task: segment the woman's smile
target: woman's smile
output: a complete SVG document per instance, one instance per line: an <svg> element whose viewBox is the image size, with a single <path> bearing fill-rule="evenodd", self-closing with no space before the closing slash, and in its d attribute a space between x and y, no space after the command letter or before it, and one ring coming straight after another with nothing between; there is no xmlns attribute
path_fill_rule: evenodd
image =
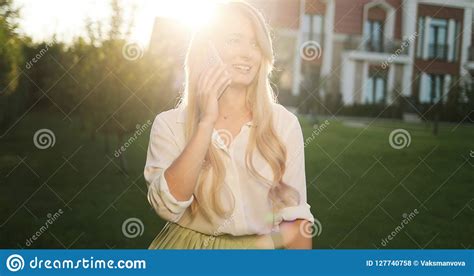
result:
<svg viewBox="0 0 474 276"><path fill-rule="evenodd" d="M252 67L251 65L241 64L233 64L232 67L234 70L235 71L242 74L247 74L251 71Z"/></svg>

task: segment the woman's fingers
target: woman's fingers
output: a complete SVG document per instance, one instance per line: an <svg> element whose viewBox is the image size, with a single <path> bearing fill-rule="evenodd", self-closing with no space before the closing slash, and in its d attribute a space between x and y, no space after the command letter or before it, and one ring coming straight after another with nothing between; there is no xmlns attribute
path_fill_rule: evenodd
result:
<svg viewBox="0 0 474 276"><path fill-rule="evenodd" d="M206 89L207 83L210 76L213 71L218 68L218 65L216 64L212 66L203 70L200 75L199 77L198 86L198 92L205 92L207 91L202 91Z"/></svg>
<svg viewBox="0 0 474 276"><path fill-rule="evenodd" d="M215 87L215 85L219 80L221 78L227 76L228 73L227 72L226 67L223 63L217 71L216 71L214 75L213 74L209 80L208 87Z"/></svg>
<svg viewBox="0 0 474 276"><path fill-rule="evenodd" d="M212 66L205 72L203 82L203 88L209 88L215 75L219 73L221 69L221 65L220 64L216 64Z"/></svg>
<svg viewBox="0 0 474 276"><path fill-rule="evenodd" d="M215 95L216 97L220 97L219 96L223 90L225 90L231 83L232 79L227 75L223 75L225 76L221 76L216 82L214 86L211 90Z"/></svg>
<svg viewBox="0 0 474 276"><path fill-rule="evenodd" d="M211 94L216 97L219 93L229 85L231 80L230 78L230 74L227 72L225 64L221 64L215 65L208 69L204 73L201 77L199 84L199 93L204 94Z"/></svg>

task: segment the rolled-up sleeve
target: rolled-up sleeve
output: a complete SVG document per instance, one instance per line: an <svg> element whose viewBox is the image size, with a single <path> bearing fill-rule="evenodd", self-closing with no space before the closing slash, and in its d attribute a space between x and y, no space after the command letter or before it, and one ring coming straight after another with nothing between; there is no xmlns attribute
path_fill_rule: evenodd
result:
<svg viewBox="0 0 474 276"><path fill-rule="evenodd" d="M287 151L286 169L282 181L293 188L299 193L299 205L287 207L280 209L277 215L277 223L284 221L292 221L298 219L304 219L314 224L314 217L310 210L310 206L307 202L307 193L305 169L304 146L303 133L299 122L296 116L292 115L287 125L288 126L284 137L284 141Z"/></svg>
<svg viewBox="0 0 474 276"><path fill-rule="evenodd" d="M159 114L155 119L152 126L147 154L146 162L144 172L144 176L148 189L147 197L150 204L161 218L169 221L176 222L181 218L185 211L191 204L194 199L194 195L188 201L178 201L170 192L168 184L164 175L165 171L179 155L181 151L176 141L176 138L170 128Z"/></svg>

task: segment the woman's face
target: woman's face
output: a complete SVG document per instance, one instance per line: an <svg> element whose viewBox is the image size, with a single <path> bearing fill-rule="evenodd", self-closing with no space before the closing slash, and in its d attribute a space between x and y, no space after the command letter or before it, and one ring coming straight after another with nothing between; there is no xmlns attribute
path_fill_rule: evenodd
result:
<svg viewBox="0 0 474 276"><path fill-rule="evenodd" d="M255 78L259 70L262 58L262 54L257 41L256 35L250 20L239 13L235 13L231 15L226 16L224 20L219 22L220 26L218 26L219 31L216 39L216 47L224 64L226 64L228 71L231 74L232 82L231 86L249 86Z"/></svg>

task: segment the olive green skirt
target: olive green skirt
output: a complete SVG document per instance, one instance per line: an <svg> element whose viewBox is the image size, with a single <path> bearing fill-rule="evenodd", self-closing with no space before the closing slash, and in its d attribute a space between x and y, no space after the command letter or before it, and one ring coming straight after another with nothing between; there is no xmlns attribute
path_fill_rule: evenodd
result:
<svg viewBox="0 0 474 276"><path fill-rule="evenodd" d="M235 236L227 234L218 235L214 236L205 234L186 228L175 223L168 222L162 230L151 243L148 249L256 249L257 235Z"/></svg>

